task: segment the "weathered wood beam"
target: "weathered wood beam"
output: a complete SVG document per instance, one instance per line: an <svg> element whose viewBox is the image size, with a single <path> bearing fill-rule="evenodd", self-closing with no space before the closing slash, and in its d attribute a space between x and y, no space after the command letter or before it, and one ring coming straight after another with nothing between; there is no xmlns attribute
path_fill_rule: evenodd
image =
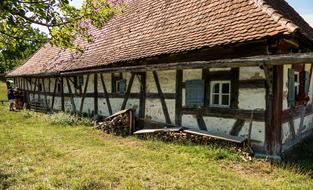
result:
<svg viewBox="0 0 313 190"><path fill-rule="evenodd" d="M281 138L282 132L282 116L283 82L283 66L275 66L271 69L269 68L265 69L267 79L266 99L266 109L265 132L265 147L268 154L273 155L281 155L282 142Z"/></svg>
<svg viewBox="0 0 313 190"><path fill-rule="evenodd" d="M231 132L230 130L230 135L234 136L238 136L243 127L245 123L245 120L239 119L238 118L232 127Z"/></svg>
<svg viewBox="0 0 313 190"><path fill-rule="evenodd" d="M121 110L124 110L126 107L127 102L129 98L129 96L131 92L131 90L136 73L135 75L135 73L131 73L131 76L129 82L127 86L126 94L125 94L123 102L121 108Z"/></svg>
<svg viewBox="0 0 313 190"><path fill-rule="evenodd" d="M202 115L198 114L197 116L196 114L196 117L199 129L202 130L203 130L207 131L207 127Z"/></svg>
<svg viewBox="0 0 313 190"><path fill-rule="evenodd" d="M55 83L52 97L51 110L55 109L54 108L54 105L56 93L57 88L58 78L55 78Z"/></svg>
<svg viewBox="0 0 313 190"><path fill-rule="evenodd" d="M250 79L248 80L240 80L239 83L239 89L249 89L264 88L266 87L266 80L264 79Z"/></svg>
<svg viewBox="0 0 313 190"><path fill-rule="evenodd" d="M108 72L122 72L133 71L140 72L158 70L171 70L192 69L215 68L240 67L262 66L267 65L275 65L298 64L313 63L313 53L296 53L294 54L270 55L258 56L246 57L230 59L221 59L206 61L197 61L169 63L152 64L148 64L132 66L108 67L106 68L74 71L64 72L60 75L72 75L80 73Z"/></svg>
<svg viewBox="0 0 313 190"><path fill-rule="evenodd" d="M98 74L96 73L94 73L94 114L97 115L98 115L98 108L99 110L98 103Z"/></svg>
<svg viewBox="0 0 313 190"><path fill-rule="evenodd" d="M140 91L139 108L139 118L145 118L145 114L146 100L146 73L141 73L140 76L140 85L141 83L140 88L141 86Z"/></svg>
<svg viewBox="0 0 313 190"><path fill-rule="evenodd" d="M239 95L239 72L240 72L239 68L232 68L231 71L231 90L230 107L233 108L238 108L239 100L238 101Z"/></svg>
<svg viewBox="0 0 313 190"><path fill-rule="evenodd" d="M176 73L176 86L175 91L176 91L175 108L175 125L180 126L182 125L182 89L183 75L183 71L181 70L177 70Z"/></svg>
<svg viewBox="0 0 313 190"><path fill-rule="evenodd" d="M82 95L80 109L80 114L82 114L84 103L84 102L86 95L88 87L89 80L90 74L88 74L86 80L86 85L85 83L84 91Z"/></svg>
<svg viewBox="0 0 313 190"><path fill-rule="evenodd" d="M68 90L70 96L72 108L73 112L76 113L76 107L73 95L72 90L70 83L70 81L68 77L66 77L66 79Z"/></svg>
<svg viewBox="0 0 313 190"><path fill-rule="evenodd" d="M62 76L60 80L61 86L61 109L64 113L65 109L65 104L64 89L64 79Z"/></svg>
<svg viewBox="0 0 313 190"><path fill-rule="evenodd" d="M44 98L47 109L49 109L48 100L47 99L47 95L45 87L46 87L45 84L45 78L42 78L42 85L44 96Z"/></svg>
<svg viewBox="0 0 313 190"><path fill-rule="evenodd" d="M104 81L103 74L100 74L101 80L102 85L104 93L104 97L105 97L109 113L111 115L113 114L111 105L109 97L106 86Z"/></svg>
<svg viewBox="0 0 313 190"><path fill-rule="evenodd" d="M254 110L235 109L227 108L215 108L211 107L203 108L188 108L184 107L183 109L182 107L182 114L187 115L199 115L211 117L228 118L232 118L246 120L250 120L252 111L254 112L254 115L253 120L255 121L259 121L263 122L265 119L264 114L265 116L265 111L263 110L258 110L260 111Z"/></svg>
<svg viewBox="0 0 313 190"><path fill-rule="evenodd" d="M155 71L153 71L153 75L156 85L157 89L160 99L162 107L163 112L165 117L165 120L167 124L171 124L172 123L170 117L166 103L164 95L162 91L160 83L157 72Z"/></svg>

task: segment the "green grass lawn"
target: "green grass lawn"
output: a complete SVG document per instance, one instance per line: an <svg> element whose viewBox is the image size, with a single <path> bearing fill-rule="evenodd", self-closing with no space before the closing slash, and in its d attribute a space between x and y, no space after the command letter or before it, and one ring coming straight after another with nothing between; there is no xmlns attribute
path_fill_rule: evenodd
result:
<svg viewBox="0 0 313 190"><path fill-rule="evenodd" d="M81 125L71 126L52 124L51 117L42 114L29 112L9 112L8 107L0 106L0 189L285 189L313 189L313 180L309 174L302 172L294 167L285 167L259 160L254 160L250 162L244 162L237 153L227 149L215 146L203 146L170 144L154 141L143 141L134 137L124 138L107 135L88 126Z"/></svg>

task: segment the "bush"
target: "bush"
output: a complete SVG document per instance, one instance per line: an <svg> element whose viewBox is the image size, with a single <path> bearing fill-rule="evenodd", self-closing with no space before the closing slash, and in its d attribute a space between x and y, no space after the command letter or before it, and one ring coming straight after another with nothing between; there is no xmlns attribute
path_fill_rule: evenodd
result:
<svg viewBox="0 0 313 190"><path fill-rule="evenodd" d="M60 125L65 126L72 125L70 126L77 125L91 125L92 123L90 119L85 118L81 118L77 116L62 112L58 112L48 116L48 122L52 124L53 125Z"/></svg>

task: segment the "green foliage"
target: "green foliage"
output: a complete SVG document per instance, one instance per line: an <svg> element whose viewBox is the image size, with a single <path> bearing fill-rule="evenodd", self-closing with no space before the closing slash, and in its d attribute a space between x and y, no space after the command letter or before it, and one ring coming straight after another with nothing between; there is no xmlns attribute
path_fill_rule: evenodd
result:
<svg viewBox="0 0 313 190"><path fill-rule="evenodd" d="M57 0L41 1L25 0L21 1L11 0L0 0L0 73L3 73L12 69L23 62L39 48L48 41L47 35L34 28L33 25L40 25L48 28L50 37L49 42L54 45L64 48L70 48L82 51L79 45L75 44L75 39L80 38L88 41L92 41L92 37L89 35L88 30L92 25L96 27L103 27L106 22L116 14L121 12L125 8L123 0L108 1L106 0L86 0L81 9L77 9L69 4L69 0Z"/></svg>

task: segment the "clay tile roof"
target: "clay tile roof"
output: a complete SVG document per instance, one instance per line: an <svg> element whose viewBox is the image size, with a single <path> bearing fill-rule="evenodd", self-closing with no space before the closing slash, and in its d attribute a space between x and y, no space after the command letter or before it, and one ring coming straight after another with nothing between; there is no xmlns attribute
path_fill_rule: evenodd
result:
<svg viewBox="0 0 313 190"><path fill-rule="evenodd" d="M177 53L207 47L211 47L255 40L280 34L291 34L298 31L308 38L313 39L313 30L301 17L298 13L283 0L133 0L129 5L127 10L122 14L117 16L113 19L102 29L97 29L90 26L90 31L93 36L93 43L87 44L80 41L79 43L83 44L84 53L81 55L76 55L72 52L48 45L42 48L22 66L19 67L8 75L12 76L35 74L45 74L53 72L58 72L81 69L111 64L113 63L149 57L165 54Z"/></svg>

